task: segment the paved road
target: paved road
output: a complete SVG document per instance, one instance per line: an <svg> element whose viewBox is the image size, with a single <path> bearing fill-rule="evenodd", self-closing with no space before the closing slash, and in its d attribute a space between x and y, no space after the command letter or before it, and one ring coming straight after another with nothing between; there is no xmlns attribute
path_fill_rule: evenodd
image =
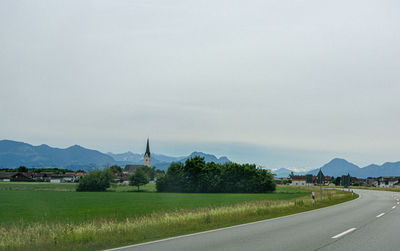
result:
<svg viewBox="0 0 400 251"><path fill-rule="evenodd" d="M188 250L192 251L201 250L243 250L247 251L256 250L374 250L400 250L400 206L397 202L400 197L400 193L363 190L355 190L361 197L353 201L330 207L294 215L213 231L206 232L126 247L117 249L126 251L131 250Z"/></svg>

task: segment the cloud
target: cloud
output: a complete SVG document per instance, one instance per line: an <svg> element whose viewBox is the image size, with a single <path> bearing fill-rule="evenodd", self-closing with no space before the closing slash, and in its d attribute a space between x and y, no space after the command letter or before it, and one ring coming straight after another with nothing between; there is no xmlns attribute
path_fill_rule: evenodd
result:
<svg viewBox="0 0 400 251"><path fill-rule="evenodd" d="M39 143L49 141L62 145L79 143L127 151L126 147L149 136L165 143L159 150L167 151L174 144L186 143L188 147L198 144L251 144L266 148L291 149L314 152L309 158L321 159L317 152L344 153L351 157L373 156L377 159L395 158L400 149L400 136L397 132L400 121L399 78L400 31L396 25L399 21L397 1L352 1L294 3L289 1L268 2L202 1L189 3L178 1L163 2L79 1L55 2L6 0L0 3L0 112L2 117L0 129L5 138L28 140ZM266 155L252 157L263 163L269 163Z"/></svg>

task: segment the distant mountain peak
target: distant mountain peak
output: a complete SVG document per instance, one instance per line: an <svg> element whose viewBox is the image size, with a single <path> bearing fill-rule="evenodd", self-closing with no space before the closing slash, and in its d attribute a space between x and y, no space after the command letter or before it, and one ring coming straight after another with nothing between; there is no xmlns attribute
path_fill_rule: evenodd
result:
<svg viewBox="0 0 400 251"><path fill-rule="evenodd" d="M334 158L329 162L328 161L328 165L330 163L350 163L350 162L342 158Z"/></svg>
<svg viewBox="0 0 400 251"><path fill-rule="evenodd" d="M79 145L75 144L76 145L73 145L67 148L83 148Z"/></svg>

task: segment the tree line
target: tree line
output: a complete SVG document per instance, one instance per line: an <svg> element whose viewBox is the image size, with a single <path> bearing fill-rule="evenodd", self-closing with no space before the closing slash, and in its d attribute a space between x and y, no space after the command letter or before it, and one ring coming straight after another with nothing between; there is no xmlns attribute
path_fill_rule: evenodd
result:
<svg viewBox="0 0 400 251"><path fill-rule="evenodd" d="M122 173L122 167L115 165L111 166L102 170L95 170L84 176L79 179L79 183L77 187L76 191L106 191L106 189L110 187L111 184L117 175ZM141 186L148 184L150 180L153 180L155 176L163 171L158 170L154 167L152 168L144 166L142 167L138 167L134 173L129 176L129 185L137 187L139 192Z"/></svg>
<svg viewBox="0 0 400 251"><path fill-rule="evenodd" d="M11 172L32 172L36 173L47 172L51 172L57 174L64 174L67 172L81 172L85 173L85 171L81 169L74 171L69 169L57 168L28 168L25 166L20 166L17 168L1 168L0 171Z"/></svg>
<svg viewBox="0 0 400 251"><path fill-rule="evenodd" d="M204 158L197 156L186 160L186 163L172 163L168 169L166 175L159 177L156 182L156 187L158 192L180 192L203 193L261 193L274 191L276 186L272 175L269 171L257 167L253 164L239 164L235 163L217 164L213 162L206 163Z"/></svg>

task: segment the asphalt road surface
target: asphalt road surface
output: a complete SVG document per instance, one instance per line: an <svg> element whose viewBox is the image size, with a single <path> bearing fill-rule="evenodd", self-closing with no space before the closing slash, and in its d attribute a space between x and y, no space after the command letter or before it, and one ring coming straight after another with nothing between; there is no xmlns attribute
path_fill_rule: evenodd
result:
<svg viewBox="0 0 400 251"><path fill-rule="evenodd" d="M170 251L188 250L192 251L201 250L243 250L247 251L256 250L364 250L400 250L400 193L368 190L353 190L361 196L352 201L330 207L293 215L247 224L232 227L162 240L124 247L112 250L163 250Z"/></svg>

